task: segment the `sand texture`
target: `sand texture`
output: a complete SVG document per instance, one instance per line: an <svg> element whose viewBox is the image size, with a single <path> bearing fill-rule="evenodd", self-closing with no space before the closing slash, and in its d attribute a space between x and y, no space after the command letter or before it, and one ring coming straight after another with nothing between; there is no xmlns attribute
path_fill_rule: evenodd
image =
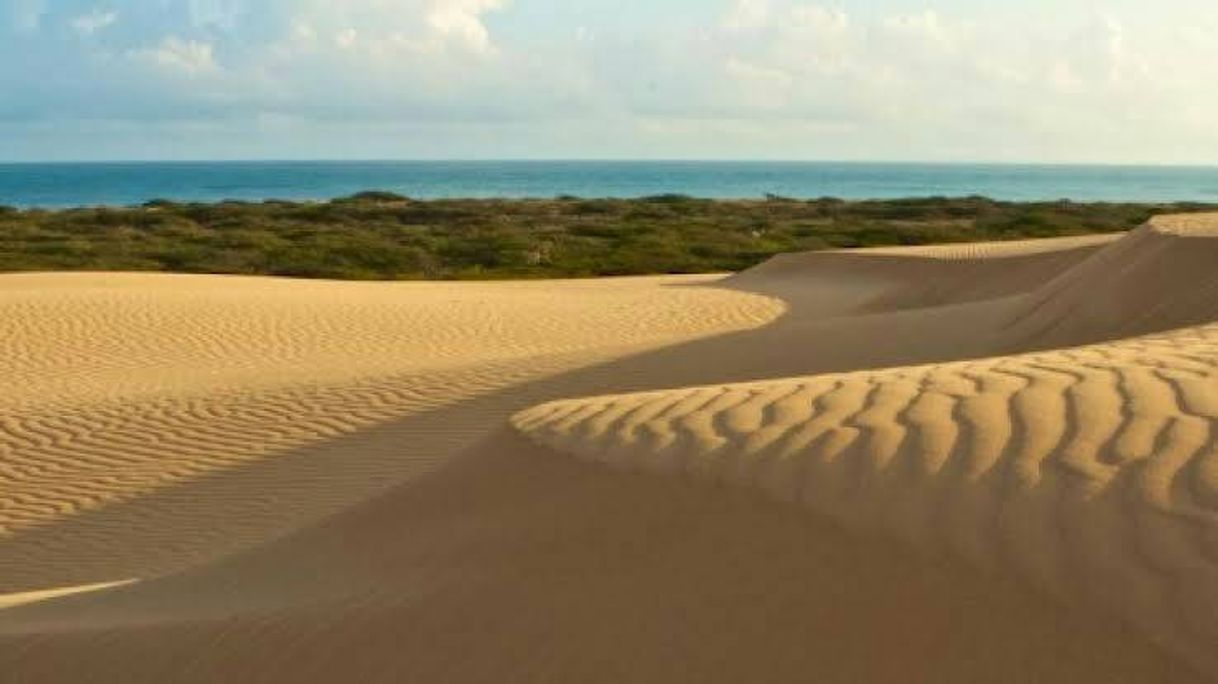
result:
<svg viewBox="0 0 1218 684"><path fill-rule="evenodd" d="M740 274L528 283L368 284L200 276L31 274L0 277L0 567L0 682L424 681L441 682L1218 682L1218 216L1161 217L1127 235L991 244L787 255Z"/></svg>

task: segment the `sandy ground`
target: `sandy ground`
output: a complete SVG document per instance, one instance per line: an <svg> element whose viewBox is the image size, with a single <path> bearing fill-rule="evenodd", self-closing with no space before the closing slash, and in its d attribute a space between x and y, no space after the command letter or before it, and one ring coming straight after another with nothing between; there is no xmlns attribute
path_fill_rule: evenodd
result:
<svg viewBox="0 0 1218 684"><path fill-rule="evenodd" d="M1128 236L783 256L740 275L536 283L362 284L200 276L35 274L0 276L0 682L805 682L1191 682L1218 677L1218 217L1162 218Z"/></svg>

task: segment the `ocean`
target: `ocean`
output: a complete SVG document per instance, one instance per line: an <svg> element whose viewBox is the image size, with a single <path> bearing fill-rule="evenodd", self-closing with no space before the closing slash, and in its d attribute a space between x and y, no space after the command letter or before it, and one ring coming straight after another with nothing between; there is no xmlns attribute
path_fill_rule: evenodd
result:
<svg viewBox="0 0 1218 684"><path fill-rule="evenodd" d="M133 205L156 199L210 202L224 200L325 200L367 190L387 190L415 198L549 198L561 195L626 198L675 193L707 198L758 198L771 194L795 198L885 199L907 197L980 195L1002 200L1023 201L1051 200L1157 202L1180 201L1218 202L1218 167L1078 166L795 162L409 161L370 162L169 162L0 164L0 205L53 208L101 205Z"/></svg>

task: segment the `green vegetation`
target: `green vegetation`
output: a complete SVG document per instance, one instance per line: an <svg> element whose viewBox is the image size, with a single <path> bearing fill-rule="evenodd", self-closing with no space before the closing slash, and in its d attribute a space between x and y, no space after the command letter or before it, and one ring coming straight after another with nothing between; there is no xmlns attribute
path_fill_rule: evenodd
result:
<svg viewBox="0 0 1218 684"><path fill-rule="evenodd" d="M344 279L498 279L730 271L744 269L782 252L895 245L1001 240L1125 231L1158 213L1218 210L1218 206L1145 204L1007 203L976 197L853 202L831 199L800 201L774 196L752 201L710 201L673 194L633 200L562 198L551 200L452 200L416 201L387 192L368 192L325 203L286 202L194 204L155 201L139 207L70 209L61 211L0 209L0 271L61 270L107 270L248 274Z"/></svg>

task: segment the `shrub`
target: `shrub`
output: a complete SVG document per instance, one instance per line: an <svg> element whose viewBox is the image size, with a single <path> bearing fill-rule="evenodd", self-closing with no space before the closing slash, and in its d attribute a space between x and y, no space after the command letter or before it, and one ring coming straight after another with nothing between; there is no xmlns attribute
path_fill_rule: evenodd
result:
<svg viewBox="0 0 1218 684"><path fill-rule="evenodd" d="M978 197L856 202L825 198L802 202L772 196L766 201L712 201L671 194L640 199L474 200L413 201L394 193L375 191L329 202L189 203L155 200L137 208L81 208L58 211L0 208L0 270L127 269L281 275L341 279L582 277L586 276L740 270L785 251L1007 239L1128 230L1156 213L1215 210L1215 206L1199 204L1155 204L1005 203Z"/></svg>
<svg viewBox="0 0 1218 684"><path fill-rule="evenodd" d="M381 203L400 202L410 201L408 197L392 192L387 191L372 190L357 193L346 198L342 198L336 201Z"/></svg>

